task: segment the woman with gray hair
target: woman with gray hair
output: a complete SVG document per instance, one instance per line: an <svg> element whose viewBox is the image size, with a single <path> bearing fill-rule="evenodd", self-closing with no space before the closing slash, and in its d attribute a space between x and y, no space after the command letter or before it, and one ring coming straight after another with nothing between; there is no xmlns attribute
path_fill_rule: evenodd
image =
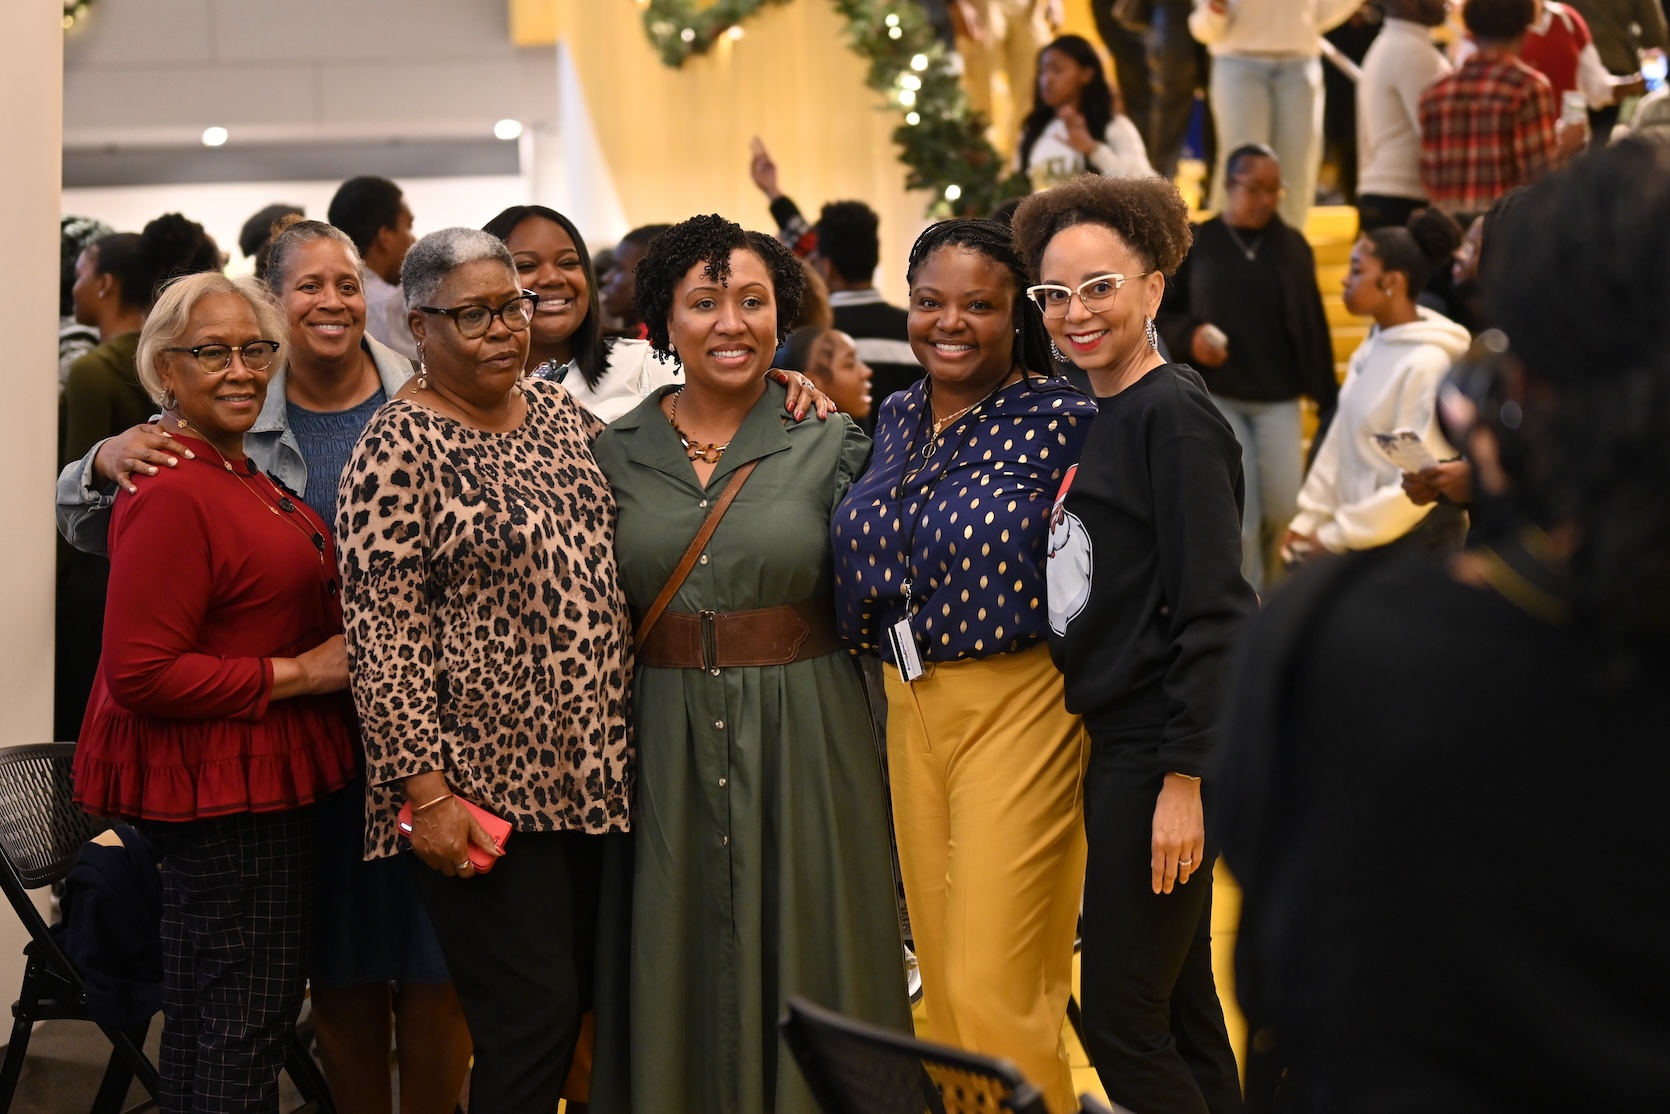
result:
<svg viewBox="0 0 1670 1114"><path fill-rule="evenodd" d="M410 250L401 269L409 320L421 357L419 373L371 420L343 476L337 520L353 691L361 718L369 788L367 856L404 856L429 911L475 1043L470 1108L477 1113L555 1109L575 1048L589 972L592 836L627 830L633 762L627 720L630 627L614 554L615 503L589 445L602 426L556 382L523 380L536 296L520 290L510 251L490 233L456 227L427 235ZM507 821L509 841L489 830Z"/></svg>
<svg viewBox="0 0 1670 1114"><path fill-rule="evenodd" d="M308 967L319 1056L335 1100L343 1110L390 1109L393 1101L388 1059L391 1037L397 1037L405 1114L451 1114L469 1064L470 1038L430 921L403 866L395 862L363 862L365 793L362 777L322 802L316 812L318 844L312 946ZM278 222L268 243L266 281L287 316L290 342L271 370L267 399L244 441L251 459L328 523L334 522L338 484L354 445L372 416L412 375L409 361L366 334L363 265L351 240L335 226L294 216ZM110 456L108 444L145 437L160 442L167 428L146 424L101 444L67 470L60 486L60 528L68 512L77 516L65 534L77 547L102 554L109 522L108 499L101 508L81 494L84 471L109 481L98 462ZM64 479L76 500L66 508Z"/></svg>
<svg viewBox="0 0 1670 1114"><path fill-rule="evenodd" d="M277 1101L277 1077L305 986L313 829L309 806L352 780L354 742L334 549L323 517L294 501L245 454L243 439L261 413L270 375L289 336L282 311L259 283L210 272L179 279L166 289L143 328L137 352L138 377L163 412L161 423L191 455L181 466L117 497L107 526L111 571L102 660L75 756L75 799L89 812L137 821L163 854L164 1020L160 1106L166 1112L272 1109Z"/></svg>

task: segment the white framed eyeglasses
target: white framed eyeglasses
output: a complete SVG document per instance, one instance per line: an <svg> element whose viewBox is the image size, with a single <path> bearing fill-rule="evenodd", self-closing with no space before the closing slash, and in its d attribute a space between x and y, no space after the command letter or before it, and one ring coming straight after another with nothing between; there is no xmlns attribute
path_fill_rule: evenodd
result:
<svg viewBox="0 0 1670 1114"><path fill-rule="evenodd" d="M1046 318L1058 319L1067 315L1072 298L1076 295L1087 312L1096 313L1107 309L1113 304L1119 291L1129 280L1142 277L1150 272L1128 276L1117 273L1108 273L1088 279L1075 288L1054 284L1041 284L1028 287L1026 293L1035 303Z"/></svg>

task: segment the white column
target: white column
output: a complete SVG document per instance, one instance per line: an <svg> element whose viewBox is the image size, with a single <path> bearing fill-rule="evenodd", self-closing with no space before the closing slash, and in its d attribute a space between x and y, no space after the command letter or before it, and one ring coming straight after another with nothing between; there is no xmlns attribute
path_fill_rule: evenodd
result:
<svg viewBox="0 0 1670 1114"><path fill-rule="evenodd" d="M57 377L58 227L60 212L63 40L60 8L54 3L7 4L5 33L0 36L0 147L7 165L0 183L0 331L8 352L0 367L7 417L7 478L0 486L0 522L6 523L0 551L0 631L0 745L50 741L52 729L55 558L53 500L57 447ZM0 1010L12 1003L21 979L25 930L9 909L0 909Z"/></svg>

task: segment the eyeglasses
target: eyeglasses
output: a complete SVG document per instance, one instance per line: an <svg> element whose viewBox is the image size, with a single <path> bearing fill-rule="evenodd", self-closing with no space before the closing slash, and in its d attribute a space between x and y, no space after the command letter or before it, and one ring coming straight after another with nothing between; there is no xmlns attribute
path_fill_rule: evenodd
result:
<svg viewBox="0 0 1670 1114"><path fill-rule="evenodd" d="M1278 200L1284 199L1288 193L1288 188L1285 182L1273 187L1261 184L1254 184L1243 178L1233 178L1228 181L1230 186L1239 188L1253 196L1267 196L1274 197Z"/></svg>
<svg viewBox="0 0 1670 1114"><path fill-rule="evenodd" d="M1120 289L1129 279L1142 277L1150 272L1144 272L1131 276L1115 273L1109 273L1092 278L1074 288L1053 284L1040 284L1029 287L1026 293L1038 306L1044 316L1051 319L1062 318L1067 315L1072 298L1076 295L1087 312L1094 313L1104 311L1113 304Z"/></svg>
<svg viewBox="0 0 1670 1114"><path fill-rule="evenodd" d="M510 332L519 332L528 329L540 298L536 293L525 291L495 309L480 305L470 305L448 308L417 306L422 313L447 316L453 319L460 335L466 339L480 338L489 331L493 319L498 318Z"/></svg>
<svg viewBox="0 0 1670 1114"><path fill-rule="evenodd" d="M163 351L188 353L194 358L203 374L216 375L228 370L234 353L238 355L243 366L251 372L265 371L271 366L280 347L280 343L268 340L254 340L238 346L213 344L190 347L167 347Z"/></svg>

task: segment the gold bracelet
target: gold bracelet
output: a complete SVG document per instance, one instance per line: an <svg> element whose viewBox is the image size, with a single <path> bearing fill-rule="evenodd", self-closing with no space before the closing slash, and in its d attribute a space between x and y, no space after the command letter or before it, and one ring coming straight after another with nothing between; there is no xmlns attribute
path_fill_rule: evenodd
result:
<svg viewBox="0 0 1670 1114"><path fill-rule="evenodd" d="M412 810L412 815L415 816L436 805L454 797L453 793L449 791L438 797L420 806L415 806Z"/></svg>
<svg viewBox="0 0 1670 1114"><path fill-rule="evenodd" d="M1202 780L1200 776L1190 775L1177 771L1170 771L1171 775L1180 777L1193 782L1199 782Z"/></svg>

